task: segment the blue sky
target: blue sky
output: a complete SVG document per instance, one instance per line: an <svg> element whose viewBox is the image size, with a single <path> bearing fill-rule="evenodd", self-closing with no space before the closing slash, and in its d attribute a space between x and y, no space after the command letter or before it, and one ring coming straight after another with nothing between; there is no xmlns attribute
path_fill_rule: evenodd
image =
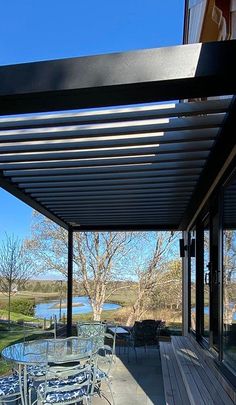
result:
<svg viewBox="0 0 236 405"><path fill-rule="evenodd" d="M33 61L64 58L130 50L174 45L182 43L184 6L184 1L180 0L69 0L11 0L1 2L0 23L0 65L6 65ZM0 188L0 240L5 232L14 233L21 238L30 233L31 209Z"/></svg>

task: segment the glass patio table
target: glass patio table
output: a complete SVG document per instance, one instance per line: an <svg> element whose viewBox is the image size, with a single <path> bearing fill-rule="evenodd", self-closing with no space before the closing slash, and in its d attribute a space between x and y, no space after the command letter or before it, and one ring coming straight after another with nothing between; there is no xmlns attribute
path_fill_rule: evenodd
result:
<svg viewBox="0 0 236 405"><path fill-rule="evenodd" d="M22 405L29 405L28 378L28 366L45 366L49 363L50 364L77 362L89 356L88 353L96 354L97 350L93 343L92 339L83 340L86 344L81 344L82 339L75 337L74 338L56 339L46 339L17 343L4 348L1 353L2 357L7 361L14 363L18 366L20 393L21 393Z"/></svg>

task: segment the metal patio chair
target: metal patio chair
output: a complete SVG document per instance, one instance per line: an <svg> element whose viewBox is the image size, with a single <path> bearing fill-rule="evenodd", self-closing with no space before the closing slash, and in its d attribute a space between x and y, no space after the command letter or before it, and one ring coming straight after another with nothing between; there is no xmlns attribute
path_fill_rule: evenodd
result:
<svg viewBox="0 0 236 405"><path fill-rule="evenodd" d="M115 405L115 403L111 385L111 374L110 374L112 366L115 361L115 355L116 333L116 329L114 334L109 333L105 333L105 343L99 349L97 353L97 364L94 369L95 379L95 391L101 396L103 395L103 391L101 387L102 383L105 382L109 389L111 396L113 405Z"/></svg>
<svg viewBox="0 0 236 405"><path fill-rule="evenodd" d="M47 348L47 364L45 368L45 375L43 381L36 387L37 399L37 404L61 404L66 405L74 403L79 403L84 400L86 404L90 404L93 391L93 377L94 357L96 353L91 338L83 338L71 337L66 339L49 340Z"/></svg>
<svg viewBox="0 0 236 405"><path fill-rule="evenodd" d="M23 331L24 335L24 342L27 341L27 337L29 337L31 341L32 340L36 339L36 335L39 339L46 339L47 337L51 339L52 338L56 339L57 335L57 323L55 315L54 318L53 327L52 329L34 328L29 328L29 326L28 325L24 323L23 325L24 329Z"/></svg>
<svg viewBox="0 0 236 405"><path fill-rule="evenodd" d="M56 339L56 333L57 329L56 322L56 317L54 317L54 320L53 329L43 330L44 329L39 329L33 330L35 329L26 329L25 326L28 326L24 324L24 343L27 343L27 337L33 338L30 340L47 339ZM35 380L41 380L42 376L43 378L45 374L45 368L40 365L34 364L30 364L32 365L27 366L27 370L29 377L34 379Z"/></svg>
<svg viewBox="0 0 236 405"><path fill-rule="evenodd" d="M80 361L80 363L74 366L66 365L48 367L45 376L45 380L37 387L37 404L57 404L66 405L79 402L85 400L86 405L91 403L91 396L93 376L92 371L91 363L87 357L86 362Z"/></svg>
<svg viewBox="0 0 236 405"><path fill-rule="evenodd" d="M94 343L97 345L97 348L104 346L105 333L106 329L106 324L100 323L102 322L90 322L92 323L86 322L78 322L77 325L77 336L80 338L93 338Z"/></svg>

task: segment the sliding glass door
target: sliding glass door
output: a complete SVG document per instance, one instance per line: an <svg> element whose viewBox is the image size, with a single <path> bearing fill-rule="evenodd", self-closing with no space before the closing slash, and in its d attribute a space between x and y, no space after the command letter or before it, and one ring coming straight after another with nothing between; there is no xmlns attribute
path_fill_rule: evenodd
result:
<svg viewBox="0 0 236 405"><path fill-rule="evenodd" d="M236 175L234 177L225 188L224 194L223 215L223 323L222 327L223 341L223 360L226 366L230 368L236 374Z"/></svg>
<svg viewBox="0 0 236 405"><path fill-rule="evenodd" d="M190 233L190 241L196 241L196 257L189 255L190 273L189 271L190 280L189 290L190 296L189 304L190 306L189 327L196 337L197 340L207 347L214 350L212 351L223 367L229 379L236 376L236 171L226 183L218 188L215 193L207 203L207 207L197 218L193 228Z"/></svg>
<svg viewBox="0 0 236 405"><path fill-rule="evenodd" d="M196 315L194 319L196 324L196 336L198 340L202 340L206 343L208 347L214 347L215 350L219 351L219 304L220 292L218 266L219 228L219 213L217 201L214 207L215 208L204 215L199 222L197 226L196 237L196 252L195 271L193 275L191 267L191 292L195 288L196 306ZM193 302L194 296L192 292L191 295L191 307L193 307Z"/></svg>

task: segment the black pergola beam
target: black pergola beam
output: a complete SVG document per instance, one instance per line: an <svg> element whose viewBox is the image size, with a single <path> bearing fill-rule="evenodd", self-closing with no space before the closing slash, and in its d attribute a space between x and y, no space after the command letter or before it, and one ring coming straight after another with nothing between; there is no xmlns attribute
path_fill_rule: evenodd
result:
<svg viewBox="0 0 236 405"><path fill-rule="evenodd" d="M158 224L153 221L153 223L151 224L144 223L146 224L141 223L141 219L139 224L132 223L122 224L118 224L106 223L103 225L99 224L89 225L73 226L73 231L76 232L82 232L89 231L93 232L98 231L132 231L160 231L158 230L167 231L174 231L178 230L178 225L176 224Z"/></svg>
<svg viewBox="0 0 236 405"><path fill-rule="evenodd" d="M124 105L157 101L232 94L236 92L236 40L186 45L172 47L111 54L42 62L29 63L0 67L0 114L12 114L107 106L114 105Z"/></svg>

